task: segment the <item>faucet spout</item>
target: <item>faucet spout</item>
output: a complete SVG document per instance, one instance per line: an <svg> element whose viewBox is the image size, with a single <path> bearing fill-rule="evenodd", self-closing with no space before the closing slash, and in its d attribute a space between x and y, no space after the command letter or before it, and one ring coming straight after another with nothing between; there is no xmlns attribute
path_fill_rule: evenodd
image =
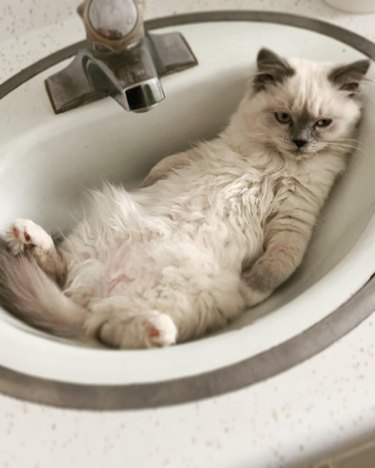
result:
<svg viewBox="0 0 375 468"><path fill-rule="evenodd" d="M183 36L179 33L157 34L145 33L142 15L143 7L143 0L86 0L77 8L84 24L88 41L88 47L80 50L71 65L46 79L46 87L55 113L63 112L103 97L111 96L127 111L146 112L162 101L165 97L160 81L161 76L197 65L197 60Z"/></svg>
<svg viewBox="0 0 375 468"><path fill-rule="evenodd" d="M82 68L88 81L95 90L103 93L112 97L127 111L144 112L151 109L165 98L151 54L147 38L145 38L135 47L130 50L119 59L118 55L112 55L100 58L96 57L88 50L81 50L78 55L81 61Z"/></svg>

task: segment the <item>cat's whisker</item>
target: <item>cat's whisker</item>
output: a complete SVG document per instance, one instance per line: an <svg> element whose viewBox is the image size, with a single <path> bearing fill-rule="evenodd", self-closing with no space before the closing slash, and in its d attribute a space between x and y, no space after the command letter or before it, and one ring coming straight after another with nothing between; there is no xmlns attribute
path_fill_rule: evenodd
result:
<svg viewBox="0 0 375 468"><path fill-rule="evenodd" d="M357 143L358 145L358 140L354 138L344 138L340 139L335 139L334 142L350 142Z"/></svg>
<svg viewBox="0 0 375 468"><path fill-rule="evenodd" d="M357 146L343 143L327 143L328 146L333 146L345 148L352 149L361 149Z"/></svg>
<svg viewBox="0 0 375 468"><path fill-rule="evenodd" d="M351 149L358 149L358 147L353 145L341 143L326 143L326 146L337 147Z"/></svg>
<svg viewBox="0 0 375 468"><path fill-rule="evenodd" d="M332 149L336 149L345 151L349 153L350 152L352 153L350 154L360 153L363 155L367 154L366 153L363 149L356 146L343 144L335 143L328 143L327 146L328 146Z"/></svg>
<svg viewBox="0 0 375 468"><path fill-rule="evenodd" d="M364 154L365 153L365 149L364 148L358 141L354 140L355 144L353 145L351 145L348 143L354 151L356 151L360 152ZM339 144L345 144L347 143L343 143L339 142Z"/></svg>

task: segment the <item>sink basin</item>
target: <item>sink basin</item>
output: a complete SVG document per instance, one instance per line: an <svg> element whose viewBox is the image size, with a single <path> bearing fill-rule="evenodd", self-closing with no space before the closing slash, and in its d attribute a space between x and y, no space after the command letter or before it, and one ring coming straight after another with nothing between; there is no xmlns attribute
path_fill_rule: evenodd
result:
<svg viewBox="0 0 375 468"><path fill-rule="evenodd" d="M239 388L286 369L319 351L347 332L372 311L369 299L373 287L372 282L362 290L374 272L375 244L375 192L373 178L375 171L375 140L374 85L368 85L366 91L366 108L360 136L360 148L351 158L348 169L337 183L320 217L305 259L298 272L265 303L250 310L220 333L192 342L165 349L130 351L119 351L84 347L74 342L56 338L32 328L0 309L0 391L49 404L83 408L126 408L164 405L210 396ZM0 229L4 230L16 217L31 218L51 232L68 232L80 215L87 188L99 188L105 179L133 188L155 163L165 156L190 147L195 142L213 137L225 126L243 94L258 50L263 46L275 49L281 55L336 62L356 60L368 55L375 58L375 45L331 26L333 37L329 37L329 26L317 21L284 15L284 24L274 24L277 17L271 13L241 12L241 17L227 12L217 16L207 13L152 21L149 26L164 31L180 31L187 39L198 59L200 66L162 79L166 99L148 114L126 113L110 98L55 116L44 88L44 79L67 65L68 59L47 68L6 94L0 101L1 134L0 139ZM375 74L372 66L368 76L374 80ZM339 37L348 37L345 45Z"/></svg>

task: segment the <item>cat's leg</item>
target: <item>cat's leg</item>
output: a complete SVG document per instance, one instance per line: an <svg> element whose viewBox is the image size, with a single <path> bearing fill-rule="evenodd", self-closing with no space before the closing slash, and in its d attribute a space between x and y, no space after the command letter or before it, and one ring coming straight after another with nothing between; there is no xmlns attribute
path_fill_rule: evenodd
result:
<svg viewBox="0 0 375 468"><path fill-rule="evenodd" d="M223 270L214 262L206 261L202 256L203 264L199 264L195 259L190 268L183 261L179 267L167 267L164 271L164 282L160 284L154 297L153 303L157 304L157 310L162 311L170 317L178 330L177 342L184 342L195 339L222 328L230 321L239 316L246 308L242 288L243 283L239 277L238 272Z"/></svg>
<svg viewBox="0 0 375 468"><path fill-rule="evenodd" d="M183 267L179 268L170 267L166 268L164 280L145 291L142 298L137 297L132 299L127 295L107 298L92 302L89 307L91 313L85 325L88 334L109 346L120 348L138 348L166 346L200 337L209 332L220 329L243 312L246 308L242 287L243 283L240 279L237 272L221 271L213 272L213 268L207 265L200 271L198 279L195 267L188 275Z"/></svg>
<svg viewBox="0 0 375 468"><path fill-rule="evenodd" d="M264 248L264 252L255 262L250 269L243 272L242 275L245 285L245 294L248 307L258 304L270 296L274 290L289 278L300 265L310 239L316 215L316 211L306 209L293 213L288 210L286 213L282 211L267 225Z"/></svg>
<svg viewBox="0 0 375 468"><path fill-rule="evenodd" d="M10 251L15 255L23 253L34 258L38 264L49 276L58 281L61 281L65 273L65 264L56 249L52 237L41 227L32 221L27 219L17 219L8 228L5 238L8 244Z"/></svg>
<svg viewBox="0 0 375 468"><path fill-rule="evenodd" d="M124 349L134 349L158 347L163 347L175 344L177 340L177 328L171 317L155 310L140 312L129 310L128 306L121 306L121 300L113 301L112 297L100 301L90 307L92 313L85 325L86 330L89 335L94 337L104 344L110 347Z"/></svg>

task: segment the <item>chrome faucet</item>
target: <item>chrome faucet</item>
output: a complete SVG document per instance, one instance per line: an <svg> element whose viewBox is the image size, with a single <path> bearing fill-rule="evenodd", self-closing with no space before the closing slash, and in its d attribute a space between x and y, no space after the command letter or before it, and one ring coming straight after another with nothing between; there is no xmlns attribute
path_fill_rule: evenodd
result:
<svg viewBox="0 0 375 468"><path fill-rule="evenodd" d="M143 18L144 0L85 0L77 9L83 21L88 41L88 47L80 50L71 64L66 68L46 80L46 86L54 111L58 113L69 110L105 96L111 96L124 108L129 111L141 112L148 111L165 98L159 77L196 65L197 61L185 39L180 33L156 34L145 32Z"/></svg>

